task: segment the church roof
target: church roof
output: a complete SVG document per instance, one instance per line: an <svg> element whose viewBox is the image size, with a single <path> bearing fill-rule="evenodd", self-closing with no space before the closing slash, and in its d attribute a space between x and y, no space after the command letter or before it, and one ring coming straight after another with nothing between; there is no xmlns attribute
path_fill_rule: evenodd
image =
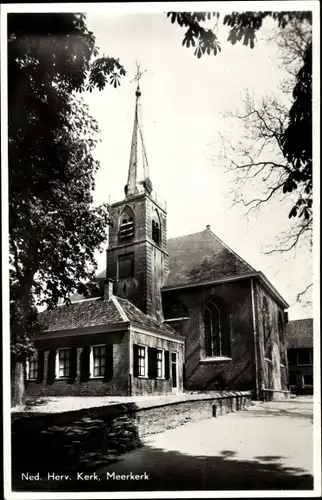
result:
<svg viewBox="0 0 322 500"><path fill-rule="evenodd" d="M39 314L39 322L42 331L60 331L74 329L79 329L97 326L110 325L114 325L118 323L127 323L144 328L156 330L169 334L173 334L173 329L147 316L127 300L113 295L109 300L105 300L101 297L93 299L86 299L66 305L59 306L54 309L44 311Z"/></svg>
<svg viewBox="0 0 322 500"><path fill-rule="evenodd" d="M170 272L165 283L164 288L174 288L185 285L193 285L248 273L256 272L254 268L252 267L225 244L208 228L200 232L174 238L168 240L169 266Z"/></svg>
<svg viewBox="0 0 322 500"><path fill-rule="evenodd" d="M313 348L313 318L307 318L307 319L295 320L289 322L286 327L285 337L285 341L288 348Z"/></svg>

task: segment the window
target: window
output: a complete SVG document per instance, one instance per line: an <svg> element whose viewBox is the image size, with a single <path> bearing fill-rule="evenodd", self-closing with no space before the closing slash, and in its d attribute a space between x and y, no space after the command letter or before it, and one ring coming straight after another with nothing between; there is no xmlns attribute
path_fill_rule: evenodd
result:
<svg viewBox="0 0 322 500"><path fill-rule="evenodd" d="M104 377L105 375L106 359L106 347L107 346L104 345L100 346L94 346L92 351L93 365L93 370L91 370L92 376L95 377Z"/></svg>
<svg viewBox="0 0 322 500"><path fill-rule="evenodd" d="M162 244L161 243L161 224L159 215L157 211L155 209L152 218L152 238L154 242L158 245Z"/></svg>
<svg viewBox="0 0 322 500"><path fill-rule="evenodd" d="M308 349L298 349L297 354L297 363L299 366L302 365L311 365L312 363L311 351Z"/></svg>
<svg viewBox="0 0 322 500"><path fill-rule="evenodd" d="M36 380L38 379L39 371L39 366L38 351L29 357L27 364L27 379L32 380Z"/></svg>
<svg viewBox="0 0 322 500"><path fill-rule="evenodd" d="M142 346L138 346L138 376L141 377L146 377L147 375L147 348Z"/></svg>
<svg viewBox="0 0 322 500"><path fill-rule="evenodd" d="M270 319L267 299L264 295L262 305L262 324L264 340L265 356L266 358L271 359L271 351L272 347L271 342L271 332Z"/></svg>
<svg viewBox="0 0 322 500"><path fill-rule="evenodd" d="M70 375L70 349L59 349L57 354L58 358L58 371L57 369L58 374L58 378L62 378L69 377Z"/></svg>
<svg viewBox="0 0 322 500"><path fill-rule="evenodd" d="M136 377L143 378L169 380L169 351L162 349L135 344L133 346L133 376Z"/></svg>
<svg viewBox="0 0 322 500"><path fill-rule="evenodd" d="M134 253L130 253L130 254L119 255L118 260L118 279L125 279L130 278L134 276Z"/></svg>
<svg viewBox="0 0 322 500"><path fill-rule="evenodd" d="M230 356L230 344L228 326L228 321L226 313L223 307L213 299L208 301L205 307L204 314L205 347L205 357Z"/></svg>
<svg viewBox="0 0 322 500"><path fill-rule="evenodd" d="M288 364L291 365L296 365L297 363L297 353L296 349L288 349L287 353L288 359Z"/></svg>
<svg viewBox="0 0 322 500"><path fill-rule="evenodd" d="M278 330L279 338L280 350L281 362L284 366L286 363L285 349L284 342L284 325L281 313L280 311L278 314Z"/></svg>
<svg viewBox="0 0 322 500"><path fill-rule="evenodd" d="M122 213L120 220L119 233L119 239L122 241L127 241L133 238L134 236L134 214L132 210L128 207L126 207Z"/></svg>
<svg viewBox="0 0 322 500"><path fill-rule="evenodd" d="M157 370L156 371L156 378L164 378L164 351L158 349L156 355Z"/></svg>

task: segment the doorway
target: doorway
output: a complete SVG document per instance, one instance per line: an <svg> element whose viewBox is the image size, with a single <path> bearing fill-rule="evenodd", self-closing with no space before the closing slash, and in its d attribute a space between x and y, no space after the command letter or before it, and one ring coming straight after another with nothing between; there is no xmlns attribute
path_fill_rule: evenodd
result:
<svg viewBox="0 0 322 500"><path fill-rule="evenodd" d="M177 360L177 353L175 352L171 352L171 365L172 385L172 391L175 392L178 390L178 379Z"/></svg>

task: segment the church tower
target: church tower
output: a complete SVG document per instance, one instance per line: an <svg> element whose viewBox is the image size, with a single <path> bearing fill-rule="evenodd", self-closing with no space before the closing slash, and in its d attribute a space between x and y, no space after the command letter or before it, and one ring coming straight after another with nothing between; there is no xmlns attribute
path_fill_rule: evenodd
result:
<svg viewBox="0 0 322 500"><path fill-rule="evenodd" d="M167 216L165 204L158 200L149 177L149 171L146 151L143 136L143 130L140 110L141 106L141 91L139 85L139 79L141 75L138 71L137 82L134 121L127 183L125 187L125 199L111 205L111 216L114 222L109 231L109 246L107 252L106 276L114 280L114 293L118 296L126 298L146 314L160 321L163 320L161 294L160 289L164 282L168 271L168 262L166 220ZM141 173L142 180L138 180Z"/></svg>

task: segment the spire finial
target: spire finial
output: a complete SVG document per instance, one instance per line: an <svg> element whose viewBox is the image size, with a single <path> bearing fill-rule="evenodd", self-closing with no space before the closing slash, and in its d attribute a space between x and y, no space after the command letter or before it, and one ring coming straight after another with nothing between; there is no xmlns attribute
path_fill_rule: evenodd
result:
<svg viewBox="0 0 322 500"><path fill-rule="evenodd" d="M127 185L125 187L125 191L126 197L131 196L137 193L139 189L143 187L146 192L151 193L153 188L149 177L147 156L144 143L143 134L143 127L140 109L141 109L140 101L141 91L139 86L139 82L146 70L141 71L140 64L136 62L137 69L136 74L131 83L135 81L137 82L134 122L131 146L130 159ZM143 181L138 182L137 175L139 157L138 159L138 145L140 145L142 159L143 173Z"/></svg>
<svg viewBox="0 0 322 500"><path fill-rule="evenodd" d="M135 81L137 82L136 97L140 97L141 93L140 87L139 84L140 80L142 77L142 75L148 70L141 71L140 66L140 65L136 60L136 63L137 71L135 76L131 82L131 83Z"/></svg>

